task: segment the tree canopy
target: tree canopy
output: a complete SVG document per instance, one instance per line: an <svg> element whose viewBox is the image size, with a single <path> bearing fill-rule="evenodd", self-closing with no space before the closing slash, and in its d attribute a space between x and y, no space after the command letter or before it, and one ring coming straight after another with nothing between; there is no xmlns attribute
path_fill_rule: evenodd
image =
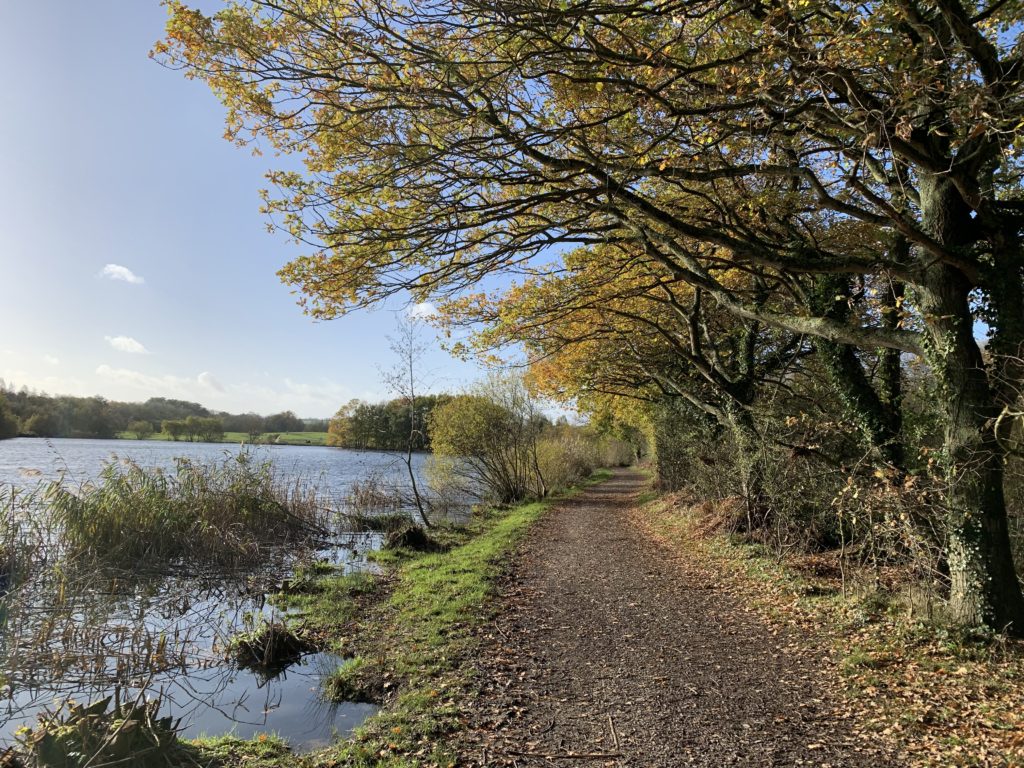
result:
<svg viewBox="0 0 1024 768"><path fill-rule="evenodd" d="M449 299L452 317L466 307L466 292L493 275L517 275L527 287L469 299L501 319L507 307L523 316L504 328L510 339L544 327L539 349L565 339L590 363L615 361L593 376L622 389L638 376L705 409L729 407L724 420L744 430L756 385L771 377L784 384L787 367L812 348L870 441L884 448L898 431L892 377L875 376L868 363L899 371L901 353L922 358L936 381L943 428L940 474L946 487L944 521L954 611L962 622L1024 627L1024 602L1011 558L1003 486L1003 445L992 426L1020 390L1024 336L1024 265L1020 244L1024 205L1020 186L1024 88L1019 2L883 0L865 5L828 0L553 3L532 0L324 3L307 0L249 0L208 16L174 0L166 36L155 55L208 82L227 107L228 137L302 155L307 171L273 172L265 210L308 250L280 272L315 317L330 318L408 290L417 298ZM987 360L973 334L976 320L988 323ZM589 356L586 348L616 338L612 355ZM542 309L533 327L523 291ZM573 261L591 258L597 270L573 268ZM574 315L543 310L571 304Z"/></svg>

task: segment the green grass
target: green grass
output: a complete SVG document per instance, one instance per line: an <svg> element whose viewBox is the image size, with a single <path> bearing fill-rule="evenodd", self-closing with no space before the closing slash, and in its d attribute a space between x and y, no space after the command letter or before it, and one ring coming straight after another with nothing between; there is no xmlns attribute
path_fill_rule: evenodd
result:
<svg viewBox="0 0 1024 768"><path fill-rule="evenodd" d="M392 685L399 691L390 705L358 731L356 738L338 748L330 757L351 766L397 767L428 764L451 765L455 760L444 748L442 738L457 728L464 700L472 694L469 672L460 662L473 648L473 628L494 617L494 607L489 601L503 562L530 525L541 516L548 503L533 503L498 513L491 513L477 522L467 541L446 553L415 556L398 566L391 597L380 609L376 625L380 639L367 646L365 663L377 664L385 686Z"/></svg>
<svg viewBox="0 0 1024 768"><path fill-rule="evenodd" d="M269 734L263 734L251 740L243 740L232 736L202 737L188 743L193 765L204 766L204 768L229 768L229 766L245 766L245 768L279 768L290 763L290 754L286 743L275 735Z"/></svg>
<svg viewBox="0 0 1024 768"><path fill-rule="evenodd" d="M265 434L259 439L261 444L267 442L271 434L278 436L274 444L293 445L306 445L325 446L328 433L324 432L283 432ZM225 443L250 443L250 437L248 433L238 432L225 432L223 440L219 441ZM145 439L156 441L171 441L171 437L167 433L156 433ZM117 434L117 439L135 439L135 433L121 432ZM183 439L177 442L188 442Z"/></svg>
<svg viewBox="0 0 1024 768"><path fill-rule="evenodd" d="M289 611L292 620L301 625L304 631L317 637L323 648L344 656L351 651L352 640L351 636L357 629L355 624L386 589L387 581L385 577L361 572L346 574L329 574L313 579L300 572L292 580L289 591L271 596L270 600L275 607Z"/></svg>
<svg viewBox="0 0 1024 768"><path fill-rule="evenodd" d="M244 746L232 741L233 759L217 766L297 767L412 768L419 766L455 766L455 758L445 743L458 729L475 696L470 660L478 642L474 630L494 618L497 608L493 600L496 581L520 539L555 499L500 511L492 510L479 515L467 527L448 529L438 534L452 546L447 552L426 554L403 551L387 553L387 573L376 577L364 575L326 575L310 589L274 598L294 611L295 619L317 632L333 635L332 648L350 657L325 684L325 691L347 696L367 690L386 699L384 708L355 732L353 738L313 755L289 756L268 763L248 762ZM598 471L584 485L590 485L612 476L610 472Z"/></svg>

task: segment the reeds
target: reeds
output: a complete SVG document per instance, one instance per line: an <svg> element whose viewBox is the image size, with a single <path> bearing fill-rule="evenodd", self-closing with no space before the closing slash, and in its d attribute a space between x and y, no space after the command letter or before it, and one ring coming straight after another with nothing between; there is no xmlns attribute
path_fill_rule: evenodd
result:
<svg viewBox="0 0 1024 768"><path fill-rule="evenodd" d="M264 548L327 535L327 512L318 503L315 492L299 483L287 485L277 479L269 462L258 463L246 451L210 465L178 458L173 473L144 468L131 461L107 463L97 483L72 489L64 480L49 484L44 497L54 524L70 556L88 554L108 564L135 567L175 560L237 564L257 560Z"/></svg>

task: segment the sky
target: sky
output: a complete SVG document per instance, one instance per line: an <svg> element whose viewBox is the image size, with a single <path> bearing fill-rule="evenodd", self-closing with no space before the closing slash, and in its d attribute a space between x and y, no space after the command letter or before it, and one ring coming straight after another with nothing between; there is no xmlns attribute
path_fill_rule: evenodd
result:
<svg viewBox="0 0 1024 768"><path fill-rule="evenodd" d="M217 410L270 413L289 409L304 417L327 417L352 398L375 400L389 396L380 372L396 364L387 340L404 308L400 304L327 322L315 322L303 314L275 271L302 252L282 235L267 233L258 193L268 168L281 166L281 158L255 156L223 139L223 108L206 87L148 59L148 50L162 34L166 13L157 0L49 0L38 2L0 1L0 72L5 73L4 105L0 113L0 376L10 385L56 394L99 395L116 400L139 401L155 395L191 400ZM434 347L422 364L432 390L459 390L482 373ZM209 12L218 6L212 0L198 5Z"/></svg>

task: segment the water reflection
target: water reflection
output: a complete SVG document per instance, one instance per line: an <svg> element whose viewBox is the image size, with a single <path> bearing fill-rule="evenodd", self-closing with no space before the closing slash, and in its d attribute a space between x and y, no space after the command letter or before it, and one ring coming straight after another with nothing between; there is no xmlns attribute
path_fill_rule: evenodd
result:
<svg viewBox="0 0 1024 768"><path fill-rule="evenodd" d="M329 704L319 695L319 680L341 662L329 653L311 653L273 677L233 666L223 651L233 634L259 617L278 622L284 615L266 599L281 586L282 576L313 560L337 563L340 571L370 569L366 556L380 540L376 534L339 534L345 541L311 553L277 552L257 569L200 573L179 572L139 574L98 569L44 568L0 599L0 652L4 660L0 704L0 740L9 744L17 728L34 725L37 714L63 700L90 702L114 693L124 701L144 690L165 701L160 713L180 718L184 736L230 732L245 737L261 732L275 731L300 749L330 742L337 734L346 734L374 710L363 704Z"/></svg>
<svg viewBox="0 0 1024 768"><path fill-rule="evenodd" d="M325 560L342 572L373 569L366 555L381 545L380 533L351 533L343 515L336 515L327 540L267 552L259 565L237 570L172 562L146 574L99 568L94 560L63 559L45 532L34 531L34 547L23 556L34 566L12 573L11 583L0 584L0 743L9 743L18 727L34 725L37 714L63 700L95 701L113 693L122 701L134 698L141 689L164 700L163 714L180 718L184 737L233 733L242 738L273 731L300 750L326 744L360 724L374 709L373 705L325 702L319 694L320 679L341 661L329 653L312 653L272 678L227 662L224 648L229 638L256 617L279 621L283 614L266 599L290 579L298 567ZM172 468L177 457L212 463L239 452L238 445L124 441L16 439L0 442L0 487L27 489L62 476L77 484L92 481L115 453L145 467ZM255 459L271 461L280 477L312 480L327 505L335 509L355 482L373 475L404 483L405 465L393 454L316 447L272 446L257 448ZM415 456L415 467L421 470L426 457Z"/></svg>

